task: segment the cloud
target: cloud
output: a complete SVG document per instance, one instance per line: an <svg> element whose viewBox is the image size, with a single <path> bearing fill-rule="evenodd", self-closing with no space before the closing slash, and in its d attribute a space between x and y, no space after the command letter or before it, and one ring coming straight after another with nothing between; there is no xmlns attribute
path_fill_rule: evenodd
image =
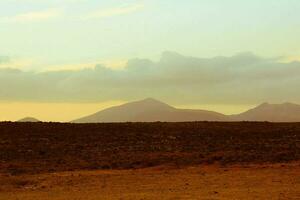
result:
<svg viewBox="0 0 300 200"><path fill-rule="evenodd" d="M0 69L4 69L2 68L9 69L30 69L34 64L34 60L30 59L14 57L4 56L0 56Z"/></svg>
<svg viewBox="0 0 300 200"><path fill-rule="evenodd" d="M199 58L185 56L172 52L165 52L157 63L147 59L137 59L129 60L125 68L116 70L99 64L92 68L77 70L51 71L39 73L35 72L25 72L17 70L0 69L0 99L10 101L71 102L95 102L117 100L128 101L148 97L152 97L176 104L256 104L267 101L272 102L284 102L288 101L300 103L300 94L298 91L300 87L300 62L295 62L283 63L279 60L275 59L262 58L251 53L244 53L229 57Z"/></svg>
<svg viewBox="0 0 300 200"><path fill-rule="evenodd" d="M10 57L6 56L0 56L0 65L3 64L9 63L10 61Z"/></svg>
<svg viewBox="0 0 300 200"><path fill-rule="evenodd" d="M300 56L285 56L287 57L282 57L281 60L283 62L289 63L288 62L300 61Z"/></svg>
<svg viewBox="0 0 300 200"><path fill-rule="evenodd" d="M128 6L123 7L106 9L102 9L95 11L92 12L81 18L84 20L95 19L99 19L116 16L129 14L132 13L139 11L143 9L144 9L144 5L140 3L139 4L135 4Z"/></svg>
<svg viewBox="0 0 300 200"><path fill-rule="evenodd" d="M0 19L0 22L16 23L33 22L38 22L52 19L61 16L62 12L60 9L46 9L48 10L38 11L34 11L16 15L14 16L4 17Z"/></svg>
<svg viewBox="0 0 300 200"><path fill-rule="evenodd" d="M100 61L85 62L83 63L67 64L51 65L47 67L46 68L44 71L67 71L65 70L76 71L86 69L91 69L95 68L95 66L100 64L103 65L108 68L113 69L122 69L126 67L127 61L125 60L98 60Z"/></svg>

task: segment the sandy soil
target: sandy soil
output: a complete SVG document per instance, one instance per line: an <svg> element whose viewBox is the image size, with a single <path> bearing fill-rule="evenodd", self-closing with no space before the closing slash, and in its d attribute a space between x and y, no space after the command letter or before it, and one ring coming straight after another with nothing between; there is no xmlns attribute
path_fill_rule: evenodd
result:
<svg viewBox="0 0 300 200"><path fill-rule="evenodd" d="M6 200L16 199L23 200L29 200L40 199L47 200L54 199L58 200L69 199L75 200L80 199L96 200L101 199L194 199L257 199L300 199L300 164L295 163L293 164L283 164L221 167L215 165L179 168L160 167L132 170L108 170L86 171L63 172L42 174L13 176L4 174L0 175L0 200Z"/></svg>

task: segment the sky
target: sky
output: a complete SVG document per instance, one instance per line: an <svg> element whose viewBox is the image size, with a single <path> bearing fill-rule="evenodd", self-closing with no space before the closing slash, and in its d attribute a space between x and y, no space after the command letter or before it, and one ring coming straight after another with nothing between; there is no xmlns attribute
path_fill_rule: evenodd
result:
<svg viewBox="0 0 300 200"><path fill-rule="evenodd" d="M29 115L39 117L43 120L68 121L110 106L148 97L157 98L178 107L191 108L204 108L229 114L241 112L263 102L289 102L300 103L300 96L297 91L300 85L300 11L300 0L253 0L249 1L231 0L163 0L16 0L0 0L0 120L15 120Z"/></svg>

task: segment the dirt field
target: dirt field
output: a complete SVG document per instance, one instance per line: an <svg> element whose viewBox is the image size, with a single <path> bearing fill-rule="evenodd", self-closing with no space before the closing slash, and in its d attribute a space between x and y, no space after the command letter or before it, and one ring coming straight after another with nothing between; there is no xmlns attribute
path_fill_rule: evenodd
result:
<svg viewBox="0 0 300 200"><path fill-rule="evenodd" d="M71 124L49 123L0 123L0 200L70 199L198 199L300 199L300 123L259 123L237 122L232 123L192 122L190 123L132 123L110 124Z"/></svg>
<svg viewBox="0 0 300 200"><path fill-rule="evenodd" d="M187 166L218 163L224 165L254 163L280 163L300 160L300 123L239 123L217 123L195 122L193 123L131 123L109 124L70 124L48 123L0 123L0 172L7 173L14 175L77 170L120 169L127 169L151 167L162 165Z"/></svg>
<svg viewBox="0 0 300 200"><path fill-rule="evenodd" d="M54 199L58 200L73 199L71 200L82 199L92 200L105 199L145 199L211 199L226 199L230 200L235 199L280 199L284 200L289 199L300 199L300 164L294 164L284 165L277 164L275 165L253 166L244 167L233 166L224 168L213 165L207 166L202 166L188 167L181 169L171 169L166 167L162 167L133 170L108 170L65 172L46 174L18 176L16 177L1 177L0 194L0 200L37 200L41 199L46 200Z"/></svg>

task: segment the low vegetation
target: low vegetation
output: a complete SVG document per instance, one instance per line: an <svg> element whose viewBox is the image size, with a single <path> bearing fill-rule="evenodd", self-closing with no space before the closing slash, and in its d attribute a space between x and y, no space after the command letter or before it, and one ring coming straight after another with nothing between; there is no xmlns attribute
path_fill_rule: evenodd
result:
<svg viewBox="0 0 300 200"><path fill-rule="evenodd" d="M193 165L218 163L222 165L256 163L254 164L271 163L282 163L300 160L300 123L278 123L232 122L228 123L218 122L163 123L119 123L87 124L41 123L7 123L0 123L0 173L7 173L14 175L77 170L106 169L121 169L142 168L163 165L168 165L180 167Z"/></svg>

